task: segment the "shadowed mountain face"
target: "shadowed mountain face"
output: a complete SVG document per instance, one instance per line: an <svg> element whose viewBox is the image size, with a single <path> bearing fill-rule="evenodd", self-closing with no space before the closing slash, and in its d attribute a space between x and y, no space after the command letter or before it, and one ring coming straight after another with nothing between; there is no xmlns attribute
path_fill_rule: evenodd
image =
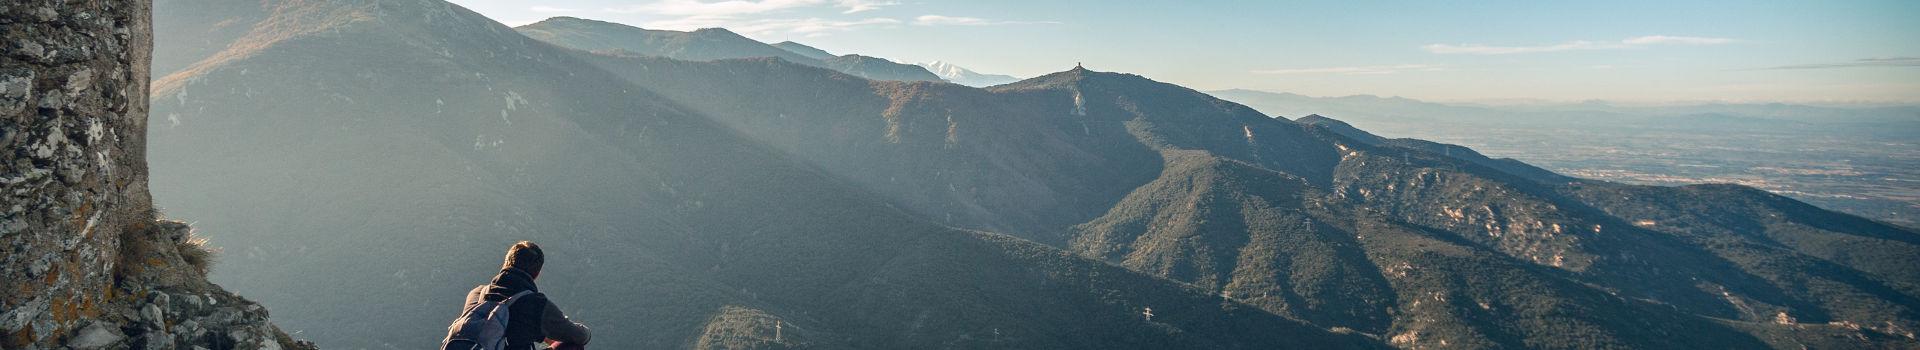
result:
<svg viewBox="0 0 1920 350"><path fill-rule="evenodd" d="M539 22L515 28L529 37L563 47L589 51L602 51L642 56L654 56L693 61L705 61L734 58L774 57L810 66L823 67L874 80L917 81L943 81L939 77L918 66L898 63L878 58L854 55L834 56L823 51L792 42L770 45L750 39L722 28L706 28L688 32L643 29L614 23L567 17L556 17Z"/></svg>
<svg viewBox="0 0 1920 350"><path fill-rule="evenodd" d="M150 155L156 160L154 183L167 213L195 217L228 255L213 276L273 307L280 321L306 338L340 348L418 348L435 342L467 289L493 274L506 244L519 238L539 241L551 254L540 285L567 313L596 328L595 347L623 349L728 345L843 348L1377 348L1379 343L1358 335L1345 335L1220 298L1212 293L1008 236L947 228L894 208L884 200L748 138L708 116L598 68L580 57L441 1L226 1L234 12L270 13L237 43L155 83ZM861 84L867 80L797 65ZM779 338L768 324L783 325Z"/></svg>
<svg viewBox="0 0 1920 350"><path fill-rule="evenodd" d="M151 133L155 198L169 213L194 218L229 254L214 278L275 308L280 323L326 345L405 348L426 345L467 288L494 272L500 248L517 239L538 240L553 254L542 285L562 308L599 330L598 346L633 349L703 346L863 348L1224 348L1327 347L1700 348L1915 347L1916 233L1736 186L1646 187L1573 179L1448 144L1381 138L1328 118L1284 121L1196 91L1134 75L1075 69L984 89L934 82L876 81L782 55L677 59L644 40L618 43L625 52L568 50L545 41L596 42L557 33L538 40L521 35L564 22L510 29L455 6L428 0L220 2L232 23L254 23L225 47L155 82ZM207 31L181 22L223 17L198 11L183 18L157 17L155 26ZM367 309L339 310L341 304L365 305L386 315L361 322ZM208 51L161 36L159 46Z"/></svg>

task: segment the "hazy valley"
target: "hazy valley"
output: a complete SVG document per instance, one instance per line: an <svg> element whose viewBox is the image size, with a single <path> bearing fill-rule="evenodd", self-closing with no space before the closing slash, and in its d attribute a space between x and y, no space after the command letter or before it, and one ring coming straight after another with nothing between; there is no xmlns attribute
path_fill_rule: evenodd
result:
<svg viewBox="0 0 1920 350"><path fill-rule="evenodd" d="M1463 145L1494 157L1510 157L1574 177L1654 185L1733 183L1764 189L1827 208L1912 227L1920 216L1920 107L1822 107L1798 105L1714 104L1636 107L1601 103L1504 106L1432 103L1406 99L1363 96L1316 98L1290 94L1237 90L1213 92L1217 95L1282 117L1295 118L1315 113L1326 114L1379 134Z"/></svg>

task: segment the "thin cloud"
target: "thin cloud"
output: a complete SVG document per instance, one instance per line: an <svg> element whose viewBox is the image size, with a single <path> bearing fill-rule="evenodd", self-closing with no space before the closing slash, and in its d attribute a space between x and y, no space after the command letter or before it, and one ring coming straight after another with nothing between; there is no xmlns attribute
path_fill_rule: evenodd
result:
<svg viewBox="0 0 1920 350"><path fill-rule="evenodd" d="M684 31L704 28L727 27L740 20L738 18L727 16L688 16L678 18L645 22L640 25L644 28L667 30L675 30Z"/></svg>
<svg viewBox="0 0 1920 350"><path fill-rule="evenodd" d="M1283 75L1294 74L1328 74L1351 75L1392 74L1403 72L1426 71L1441 71L1446 70L1445 66L1426 64L1403 64L1401 65L1364 66L1353 66L1279 69L1263 70L1255 70L1250 72L1257 74Z"/></svg>
<svg viewBox="0 0 1920 350"><path fill-rule="evenodd" d="M924 15L915 18L912 24L926 26L975 26L998 25L1021 24L1057 24L1060 22L1048 21L999 21L973 17L948 16L938 15Z"/></svg>
<svg viewBox="0 0 1920 350"><path fill-rule="evenodd" d="M810 37L823 35L827 33L849 31L865 27L900 25L901 21L888 18L871 18L856 20L832 20L816 18L805 19L771 19L759 20L739 26L739 30L749 33L790 33L806 35Z"/></svg>
<svg viewBox="0 0 1920 350"><path fill-rule="evenodd" d="M1432 44L1421 46L1427 51L1438 54L1458 54L1497 55L1587 50L1606 50L1627 49L1663 45L1717 45L1739 42L1735 39L1724 38L1654 35L1623 39L1618 41L1572 41L1549 45L1523 46L1497 46L1477 44Z"/></svg>
<svg viewBox="0 0 1920 350"><path fill-rule="evenodd" d="M528 9L533 12L548 13L559 13L578 12L578 9L544 6L533 6Z"/></svg>
<svg viewBox="0 0 1920 350"><path fill-rule="evenodd" d="M1920 67L1920 57L1888 57L1884 58L1868 58L1845 62L1810 64L1789 65L1752 69L1755 70L1790 70L1844 68L1871 67Z"/></svg>
<svg viewBox="0 0 1920 350"><path fill-rule="evenodd" d="M876 10L882 7L887 6L897 5L899 2L891 1L861 0L838 0L837 6L845 10L841 13L848 14Z"/></svg>

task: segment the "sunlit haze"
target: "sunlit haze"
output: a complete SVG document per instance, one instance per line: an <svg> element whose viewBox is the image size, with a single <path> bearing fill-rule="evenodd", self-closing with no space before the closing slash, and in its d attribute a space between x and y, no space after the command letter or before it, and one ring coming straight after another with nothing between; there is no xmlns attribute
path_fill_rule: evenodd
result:
<svg viewBox="0 0 1920 350"><path fill-rule="evenodd" d="M1920 101L1920 21L1920 1L1691 2L1648 1L1566 2L1508 1L1452 2L1410 1L1368 2L1334 1L1292 2L1181 1L1155 2L1050 1L692 0L644 1L585 0L456 0L460 4L511 26L560 15L616 22L651 29L684 30L720 26L768 43L791 40L837 53L860 53L911 63L944 60L976 71L1027 77L1066 69L1081 61L1091 69L1135 73L1204 90L1238 88L1328 96L1367 94L1436 100L1511 103L1602 99L1620 102L1710 101L1827 103Z"/></svg>
<svg viewBox="0 0 1920 350"><path fill-rule="evenodd" d="M31 349L555 349L1046 349L1050 350L1249 349L1920 349L1920 19L1920 0L1602 1L582 0L4 0L0 25L0 350Z"/></svg>

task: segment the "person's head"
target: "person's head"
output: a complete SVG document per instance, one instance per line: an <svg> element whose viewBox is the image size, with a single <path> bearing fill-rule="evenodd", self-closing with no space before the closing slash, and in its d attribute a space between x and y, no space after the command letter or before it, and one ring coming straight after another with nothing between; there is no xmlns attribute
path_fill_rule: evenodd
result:
<svg viewBox="0 0 1920 350"><path fill-rule="evenodd" d="M540 275L544 262L544 254L539 246L529 241L520 241L511 246L506 255L503 269L510 268L516 268L523 271L536 278Z"/></svg>

